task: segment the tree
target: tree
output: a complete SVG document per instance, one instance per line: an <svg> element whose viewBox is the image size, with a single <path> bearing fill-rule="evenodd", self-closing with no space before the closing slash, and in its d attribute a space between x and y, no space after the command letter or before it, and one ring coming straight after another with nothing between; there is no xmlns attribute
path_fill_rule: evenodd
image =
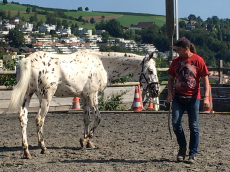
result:
<svg viewBox="0 0 230 172"><path fill-rule="evenodd" d="M34 20L34 16L30 16L29 20L31 24Z"/></svg>
<svg viewBox="0 0 230 172"><path fill-rule="evenodd" d="M185 20L184 22L183 20L179 22L179 28L184 29L186 29L186 25Z"/></svg>
<svg viewBox="0 0 230 172"><path fill-rule="evenodd" d="M3 4L6 5L8 3L7 0L3 0Z"/></svg>
<svg viewBox="0 0 230 172"><path fill-rule="evenodd" d="M83 11L82 7L78 7L78 11Z"/></svg>
<svg viewBox="0 0 230 172"><path fill-rule="evenodd" d="M6 42L9 42L10 45L16 47L14 48L18 48L22 46L25 42L24 36L23 32L22 32L18 30L20 29L17 28L9 30L9 34L5 36Z"/></svg>
<svg viewBox="0 0 230 172"><path fill-rule="evenodd" d="M212 19L214 25L217 25L219 22L219 18L217 16L213 16Z"/></svg>
<svg viewBox="0 0 230 172"><path fill-rule="evenodd" d="M89 8L87 7L86 6L85 11L89 11Z"/></svg>
<svg viewBox="0 0 230 172"><path fill-rule="evenodd" d="M92 35L96 35L96 29L94 27L92 30Z"/></svg>
<svg viewBox="0 0 230 172"><path fill-rule="evenodd" d="M99 24L97 23L95 27L96 30L105 30L106 26L106 22L105 24L104 20L101 20Z"/></svg>
<svg viewBox="0 0 230 172"><path fill-rule="evenodd" d="M38 13L34 13L34 21L37 22L38 21L37 14Z"/></svg>
<svg viewBox="0 0 230 172"><path fill-rule="evenodd" d="M158 33L159 29L157 25L154 25L150 26L150 27L143 30L142 33L142 39L143 43L148 43L153 44L154 40L158 35Z"/></svg>
<svg viewBox="0 0 230 172"><path fill-rule="evenodd" d="M54 30L50 30L50 35L53 37L57 36L56 35L56 31Z"/></svg>
<svg viewBox="0 0 230 172"><path fill-rule="evenodd" d="M90 19L90 23L93 24L95 23L95 19L93 17Z"/></svg>
<svg viewBox="0 0 230 172"><path fill-rule="evenodd" d="M107 43L109 39L110 36L108 32L106 31L101 34L102 38L102 42Z"/></svg>
<svg viewBox="0 0 230 172"><path fill-rule="evenodd" d="M77 20L79 21L83 21L83 20L82 16L79 16Z"/></svg>
<svg viewBox="0 0 230 172"><path fill-rule="evenodd" d="M2 19L6 18L6 11L1 9L0 10L0 15L2 18Z"/></svg>
<svg viewBox="0 0 230 172"><path fill-rule="evenodd" d="M27 7L26 11L29 15L30 11L30 7Z"/></svg>
<svg viewBox="0 0 230 172"><path fill-rule="evenodd" d="M62 21L59 19L57 19L57 25L56 30L60 29L62 25Z"/></svg>
<svg viewBox="0 0 230 172"><path fill-rule="evenodd" d="M9 9L7 17L10 21L11 19L11 11Z"/></svg>
<svg viewBox="0 0 230 172"><path fill-rule="evenodd" d="M18 17L20 17L20 11L18 11Z"/></svg>
<svg viewBox="0 0 230 172"><path fill-rule="evenodd" d="M32 12L37 12L37 10L35 6L32 7Z"/></svg>
<svg viewBox="0 0 230 172"><path fill-rule="evenodd" d="M122 37L123 35L123 29L120 23L120 22L115 19L113 19L109 20L106 24L106 26L105 30L107 30L111 36L116 37Z"/></svg>
<svg viewBox="0 0 230 172"><path fill-rule="evenodd" d="M62 26L65 26L63 27L68 28L69 26L68 21L66 20L62 20Z"/></svg>
<svg viewBox="0 0 230 172"><path fill-rule="evenodd" d="M194 14L190 14L188 17L189 21L192 20L196 20L196 16Z"/></svg>
<svg viewBox="0 0 230 172"><path fill-rule="evenodd" d="M125 39L129 39L134 40L135 36L135 32L132 30L127 30L126 32L125 30L124 37Z"/></svg>
<svg viewBox="0 0 230 172"><path fill-rule="evenodd" d="M49 24L56 25L57 20L55 14L49 13L47 13L46 18L46 24Z"/></svg>
<svg viewBox="0 0 230 172"><path fill-rule="evenodd" d="M196 20L200 25L203 21L199 15L196 19Z"/></svg>

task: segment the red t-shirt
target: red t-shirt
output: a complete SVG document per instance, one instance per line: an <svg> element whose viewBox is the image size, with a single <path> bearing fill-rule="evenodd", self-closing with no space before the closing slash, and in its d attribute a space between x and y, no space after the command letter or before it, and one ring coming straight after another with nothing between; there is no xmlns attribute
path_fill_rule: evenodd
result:
<svg viewBox="0 0 230 172"><path fill-rule="evenodd" d="M194 98L199 99L201 98L200 91L200 78L206 76L210 73L209 72L205 63L202 57L201 57L196 54L194 54L187 59L186 59L182 57L177 57L173 59L169 69L168 74L175 77L175 93L177 93L187 95L194 95Z"/></svg>

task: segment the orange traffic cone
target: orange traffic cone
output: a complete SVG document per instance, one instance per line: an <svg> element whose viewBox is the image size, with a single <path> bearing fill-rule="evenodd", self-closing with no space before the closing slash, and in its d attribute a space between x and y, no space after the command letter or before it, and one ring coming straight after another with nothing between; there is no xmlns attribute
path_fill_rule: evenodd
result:
<svg viewBox="0 0 230 172"><path fill-rule="evenodd" d="M133 100L132 110L135 111L142 111L142 107L140 99L140 95L138 89L138 87L135 87L134 102Z"/></svg>
<svg viewBox="0 0 230 172"><path fill-rule="evenodd" d="M209 85L209 107L204 107L204 103L203 105L203 109L202 113L211 114L213 114L214 113L213 108L212 96L211 89L211 85Z"/></svg>
<svg viewBox="0 0 230 172"><path fill-rule="evenodd" d="M147 109L150 110L154 110L153 103L152 97L151 99L150 97L149 104L149 105Z"/></svg>
<svg viewBox="0 0 230 172"><path fill-rule="evenodd" d="M79 98L78 97L74 97L73 100L73 104L72 109L78 110L82 109L80 107Z"/></svg>
<svg viewBox="0 0 230 172"><path fill-rule="evenodd" d="M140 102L141 102L142 109L144 109L143 104L142 96L141 92L141 88L139 84L138 86L138 89L140 98Z"/></svg>

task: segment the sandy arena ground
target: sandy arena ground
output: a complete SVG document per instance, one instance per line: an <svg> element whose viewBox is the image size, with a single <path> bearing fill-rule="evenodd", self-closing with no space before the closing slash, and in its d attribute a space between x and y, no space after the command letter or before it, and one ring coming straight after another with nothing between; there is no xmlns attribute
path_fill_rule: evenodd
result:
<svg viewBox="0 0 230 172"><path fill-rule="evenodd" d="M44 133L46 145L51 154L40 154L40 150L37 145L37 137L35 123L35 114L29 114L28 129L28 139L32 160L22 159L21 134L21 128L17 115L2 115L0 125L0 172L4 171L9 172L23 171L30 172L34 171L38 172L65 171L80 171L87 172L91 171L102 172L142 172L184 171L216 172L223 171L230 171L230 128L229 123L230 119L230 115L212 114L204 114L200 115L200 139L199 152L196 164L191 165L185 162L177 163L176 158L178 148L175 137L171 140L168 130L167 119L167 114L124 113L122 114L114 114L112 113L102 114L102 121L96 131L95 136L92 140L96 147L95 149L80 149L79 139L83 134L83 118L82 114L77 114L49 113L45 119ZM183 119L184 129L188 138L189 131L187 124L187 114Z"/></svg>

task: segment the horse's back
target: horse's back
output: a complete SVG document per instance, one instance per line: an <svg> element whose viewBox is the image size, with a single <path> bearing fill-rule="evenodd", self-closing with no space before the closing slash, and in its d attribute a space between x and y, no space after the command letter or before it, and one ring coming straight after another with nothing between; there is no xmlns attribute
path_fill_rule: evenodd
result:
<svg viewBox="0 0 230 172"><path fill-rule="evenodd" d="M93 51L80 51L75 53L67 55L59 54L53 54L45 52L38 52L31 54L28 58L31 62L31 69L32 73L31 78L30 85L33 90L41 92L40 89L48 89L54 92L55 96L62 97L70 97L82 95L82 92L100 92L104 90L106 86L107 82L107 75L102 63L100 59Z"/></svg>

